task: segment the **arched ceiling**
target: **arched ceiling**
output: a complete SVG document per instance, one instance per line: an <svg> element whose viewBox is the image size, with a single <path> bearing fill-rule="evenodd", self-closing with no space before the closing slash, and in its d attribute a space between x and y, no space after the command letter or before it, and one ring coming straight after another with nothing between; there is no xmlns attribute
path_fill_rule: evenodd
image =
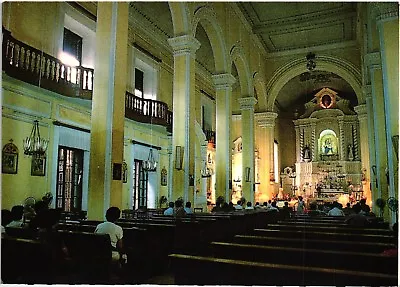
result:
<svg viewBox="0 0 400 287"><path fill-rule="evenodd" d="M309 101L317 91L325 87L331 88L338 93L338 96L348 99L353 105L357 105L357 98L351 86L343 79L337 75L329 72L315 71L311 73L298 75L290 80L288 82L280 91L276 99L275 104L280 111L289 112L295 109L299 106Z"/></svg>
<svg viewBox="0 0 400 287"><path fill-rule="evenodd" d="M168 2L149 2L146 1L142 2L130 2L130 7L137 12L154 26L153 28L157 29L163 35L167 38L171 38L174 36L173 29L172 19L170 10ZM206 70L211 74L215 74L215 66L213 54L209 39L201 24L197 26L196 34L196 38L201 44L200 48L196 53L196 61Z"/></svg>

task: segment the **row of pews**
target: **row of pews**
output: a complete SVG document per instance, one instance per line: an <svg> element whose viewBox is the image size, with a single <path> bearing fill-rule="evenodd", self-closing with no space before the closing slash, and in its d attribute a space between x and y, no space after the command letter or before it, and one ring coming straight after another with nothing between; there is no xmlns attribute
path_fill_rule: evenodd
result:
<svg viewBox="0 0 400 287"><path fill-rule="evenodd" d="M398 258L381 255L383 251L397 247L395 238L385 223L366 228L356 228L346 225L342 217L319 217L295 216L287 220L269 223L266 227L253 229L243 234L237 234L225 240L215 240L209 244L210 254L197 255L186 253L175 253L169 255L176 284L193 285L310 285L398 285Z"/></svg>
<svg viewBox="0 0 400 287"><path fill-rule="evenodd" d="M170 263L169 254L182 253L197 256L211 255L210 242L227 240L237 234L247 234L253 230L267 227L268 223L278 222L279 218L274 214L263 212L258 213L234 212L227 214L219 214L197 213L191 216L178 218L154 214L145 217L120 219L117 224L123 227L124 233L123 243L128 259L119 275L123 278L123 283L133 284L145 282L148 278L166 273ZM57 232L68 249L69 257L69 264L60 266L54 263L52 256L37 239L37 234L28 228L6 228L6 236L2 241L2 276L3 283L58 283L83 284L88 283L109 284L111 271L111 248L109 236L94 234L94 230L101 221L85 220L62 220L57 227Z"/></svg>

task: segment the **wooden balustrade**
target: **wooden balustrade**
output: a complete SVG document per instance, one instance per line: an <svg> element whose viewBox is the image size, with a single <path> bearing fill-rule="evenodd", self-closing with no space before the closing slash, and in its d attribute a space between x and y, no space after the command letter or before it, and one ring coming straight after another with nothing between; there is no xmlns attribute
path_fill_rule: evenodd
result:
<svg viewBox="0 0 400 287"><path fill-rule="evenodd" d="M125 104L125 116L130 119L140 122L166 126L168 131L172 132L172 112L169 111L166 103L159 101L148 99L141 98L134 95L126 91Z"/></svg>
<svg viewBox="0 0 400 287"><path fill-rule="evenodd" d="M76 67L72 67L64 64L59 60L12 37L10 32L3 27L2 57L3 69L7 75L31 84L57 93L66 96L90 100L92 99L93 84L94 76L94 70L80 66ZM126 91L125 108L125 116L130 119L140 122L166 126L168 132L172 132L172 112L168 110L168 106L164 102L139 98Z"/></svg>
<svg viewBox="0 0 400 287"><path fill-rule="evenodd" d="M2 51L3 69L8 75L23 81L49 90L66 96L87 99L91 99L93 87L93 80L94 70L80 66L72 67L64 64L59 60L12 37L10 32L3 28L3 42Z"/></svg>

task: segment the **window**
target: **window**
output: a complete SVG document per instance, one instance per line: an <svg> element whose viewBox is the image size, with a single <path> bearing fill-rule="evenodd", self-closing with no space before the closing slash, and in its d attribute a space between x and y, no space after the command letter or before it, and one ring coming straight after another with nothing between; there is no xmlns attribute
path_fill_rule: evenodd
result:
<svg viewBox="0 0 400 287"><path fill-rule="evenodd" d="M81 37L75 33L66 28L64 28L63 47L63 59L62 59L65 64L72 66L78 66L81 64L82 60L82 37Z"/></svg>
<svg viewBox="0 0 400 287"><path fill-rule="evenodd" d="M57 186L56 195L56 208L59 208L65 211L78 211L82 210L82 204L83 160L83 150L76 149L60 146L58 152Z"/></svg>
<svg viewBox="0 0 400 287"><path fill-rule="evenodd" d="M144 90L144 72L140 70L135 68L135 96L142 98L143 98L144 94L143 92Z"/></svg>
<svg viewBox="0 0 400 287"><path fill-rule="evenodd" d="M274 146L273 150L274 154L274 179L275 183L279 183L279 165L278 148L278 144L275 140L274 142Z"/></svg>
<svg viewBox="0 0 400 287"><path fill-rule="evenodd" d="M148 174L143 168L143 161L141 160L136 160L136 158L134 163L133 178L133 209L135 210L138 208L143 207L147 207L148 189L147 191L148 181Z"/></svg>

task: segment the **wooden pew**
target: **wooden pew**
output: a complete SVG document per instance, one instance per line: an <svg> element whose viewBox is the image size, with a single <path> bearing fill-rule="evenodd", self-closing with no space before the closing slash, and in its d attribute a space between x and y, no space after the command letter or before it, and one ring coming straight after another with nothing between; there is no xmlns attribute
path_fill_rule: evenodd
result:
<svg viewBox="0 0 400 287"><path fill-rule="evenodd" d="M78 281L83 280L80 282L73 282L76 283L88 283L105 282L109 279L111 264L112 252L110 238L108 234L99 234L84 232L79 232L59 230L58 232L67 248L73 264L73 271L79 274Z"/></svg>
<svg viewBox="0 0 400 287"><path fill-rule="evenodd" d="M277 264L299 265L309 267L315 267L335 269L343 269L357 271L373 272L389 274L393 275L397 274L398 269L397 262L397 257L388 257L380 254L329 250L325 250L301 247L300 248L244 244L224 242L211 242L214 253L214 257L231 259L235 259L259 262Z"/></svg>
<svg viewBox="0 0 400 287"><path fill-rule="evenodd" d="M182 254L171 254L172 268L176 285L282 285L331 285L335 286L340 285L397 285L397 276L378 273L356 272L343 269L333 269L314 267L308 267L291 265L263 263L248 261L186 255Z"/></svg>
<svg viewBox="0 0 400 287"><path fill-rule="evenodd" d="M395 248L394 244L375 242L344 241L336 240L331 240L327 239L323 240L319 239L291 238L276 237L270 236L241 235L235 235L229 242L258 245L277 246L285 247L308 248L312 248L324 250L328 250L332 249L340 251L347 251L371 253L381 253L385 250Z"/></svg>
<svg viewBox="0 0 400 287"><path fill-rule="evenodd" d="M394 240L393 236L383 235L359 234L348 233L328 232L305 231L303 230L288 230L266 229L255 229L253 233L254 235L267 236L271 236L285 238L296 238L313 239L330 240L353 241L366 242L389 243L394 243L395 238Z"/></svg>
<svg viewBox="0 0 400 287"><path fill-rule="evenodd" d="M38 235L36 230L26 227L5 227L6 234L11 237L19 238L24 239L36 239Z"/></svg>
<svg viewBox="0 0 400 287"><path fill-rule="evenodd" d="M10 237L1 238L1 275L2 283L11 284L26 284L51 283L51 254L44 249L38 240L16 238Z"/></svg>
<svg viewBox="0 0 400 287"><path fill-rule="evenodd" d="M392 230L386 229L364 228L348 226L343 226L321 225L314 225L306 223L307 224L296 224L279 223L277 224L268 224L268 228L274 229L285 230L303 230L307 231L326 232L340 232L358 234L365 234L386 235L390 235L394 232L390 231Z"/></svg>

